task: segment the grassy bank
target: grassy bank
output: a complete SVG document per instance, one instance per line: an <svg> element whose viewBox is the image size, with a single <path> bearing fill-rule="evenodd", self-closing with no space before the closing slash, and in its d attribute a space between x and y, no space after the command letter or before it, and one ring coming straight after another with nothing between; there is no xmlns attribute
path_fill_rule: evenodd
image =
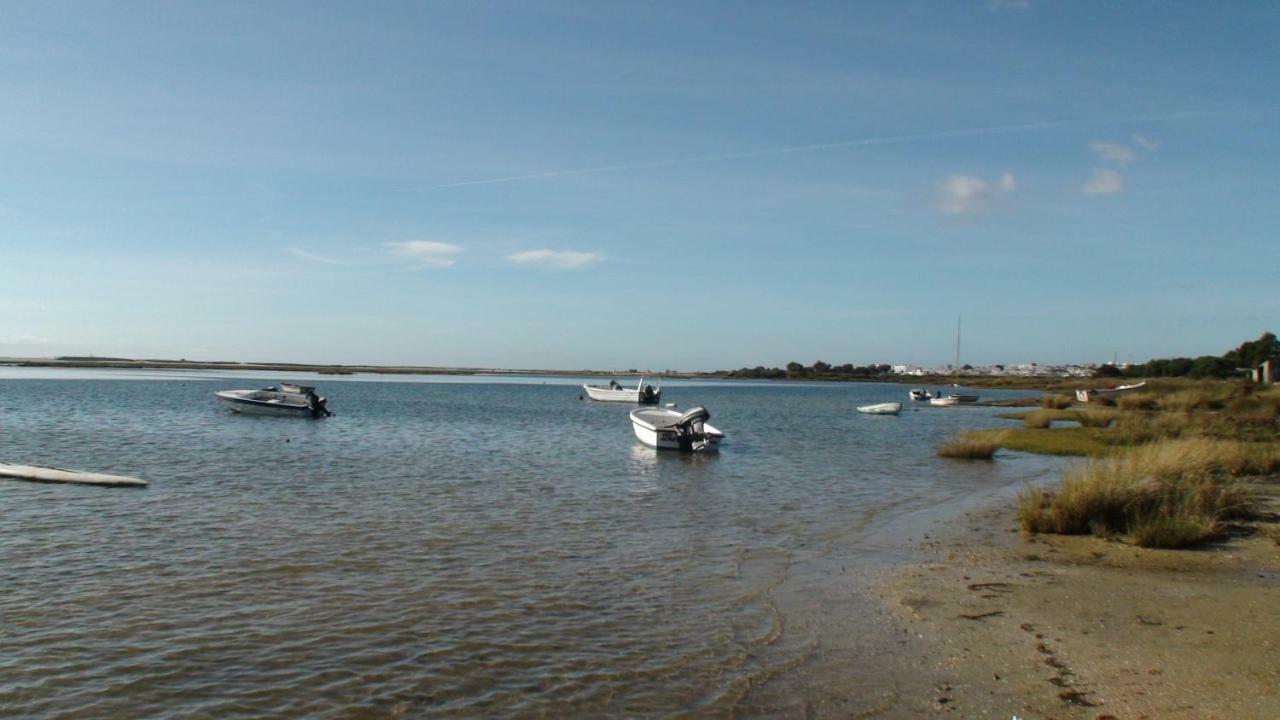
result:
<svg viewBox="0 0 1280 720"><path fill-rule="evenodd" d="M1258 388L1238 381L1154 381L1147 392L1122 396L1108 406L1065 406L1058 396L1047 395L1041 409L999 415L1003 418L1021 421L1022 427L973 431L957 436L939 448L939 456L955 458L991 458L997 448L1045 454L1085 456L1089 459L1067 469L1057 490L1029 490L1019 500L1019 520L1024 531L1035 533L1122 535L1144 547L1186 547L1220 537L1230 522L1257 514L1260 478L1280 473L1280 388Z"/></svg>

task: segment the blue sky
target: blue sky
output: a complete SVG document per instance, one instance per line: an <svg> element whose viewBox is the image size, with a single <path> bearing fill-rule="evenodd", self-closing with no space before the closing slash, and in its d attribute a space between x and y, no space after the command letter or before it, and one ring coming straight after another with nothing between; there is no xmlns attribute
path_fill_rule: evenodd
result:
<svg viewBox="0 0 1280 720"><path fill-rule="evenodd" d="M13 3L6 8L0 42L0 355L85 354L277 361L572 368L625 367L701 369L799 361L947 363L952 357L956 316L964 317L964 362L1051 362L1218 353L1276 326L1280 171L1280 7L1273 3L976 1L938 3Z"/></svg>

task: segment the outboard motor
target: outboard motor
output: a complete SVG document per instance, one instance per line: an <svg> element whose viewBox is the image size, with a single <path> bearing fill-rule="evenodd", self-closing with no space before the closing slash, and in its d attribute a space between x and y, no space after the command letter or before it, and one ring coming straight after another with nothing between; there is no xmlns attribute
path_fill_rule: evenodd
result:
<svg viewBox="0 0 1280 720"><path fill-rule="evenodd" d="M686 451L694 450L698 445L705 443L706 437L704 430L704 423L710 419L710 412L703 406L695 406L684 413L674 425L677 431L677 441L681 450Z"/></svg>
<svg viewBox="0 0 1280 720"><path fill-rule="evenodd" d="M326 402L325 398L318 396L314 391L308 390L307 395L308 405L313 419L319 419L331 416L331 412L327 410Z"/></svg>

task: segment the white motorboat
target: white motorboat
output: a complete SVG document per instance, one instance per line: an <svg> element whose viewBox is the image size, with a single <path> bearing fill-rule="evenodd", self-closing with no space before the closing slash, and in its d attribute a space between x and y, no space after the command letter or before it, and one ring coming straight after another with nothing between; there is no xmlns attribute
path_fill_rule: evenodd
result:
<svg viewBox="0 0 1280 720"><path fill-rule="evenodd" d="M979 400L979 395L955 394L935 397L929 401L932 406L951 406L960 404L975 403Z"/></svg>
<svg viewBox="0 0 1280 720"><path fill-rule="evenodd" d="M902 410L902 403L891 402L889 403L883 403L857 406L857 411L865 414L888 415L896 415Z"/></svg>
<svg viewBox="0 0 1280 720"><path fill-rule="evenodd" d="M933 397L927 389L911 389L909 392L910 399L913 401L925 401L929 400Z"/></svg>
<svg viewBox="0 0 1280 720"><path fill-rule="evenodd" d="M330 416L332 413L327 410L325 398L317 395L313 387L284 383L259 390L233 390L215 391L215 397L227 404L232 411L245 414L292 417L306 417L318 419Z"/></svg>
<svg viewBox="0 0 1280 720"><path fill-rule="evenodd" d="M697 406L685 412L667 408L641 408L631 411L630 417L636 437L646 445L659 449L679 450L689 452L715 451L725 436L722 432L708 423L711 414L704 406Z"/></svg>
<svg viewBox="0 0 1280 720"><path fill-rule="evenodd" d="M1086 403L1098 398L1113 399L1120 395L1143 389L1146 385L1146 380L1135 384L1124 385L1111 388L1093 389L1077 389L1075 393L1077 401Z"/></svg>
<svg viewBox="0 0 1280 720"><path fill-rule="evenodd" d="M583 384L583 389L590 398L597 401L624 402L639 404L656 404L660 401L661 393L661 381L658 377L656 387L645 383L646 378L642 376L635 388L626 388L612 379L608 386Z"/></svg>

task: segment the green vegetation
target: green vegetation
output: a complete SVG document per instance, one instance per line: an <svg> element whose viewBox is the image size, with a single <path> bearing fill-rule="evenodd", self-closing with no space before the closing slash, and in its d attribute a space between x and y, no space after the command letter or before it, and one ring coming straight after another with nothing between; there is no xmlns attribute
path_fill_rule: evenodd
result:
<svg viewBox="0 0 1280 720"><path fill-rule="evenodd" d="M1275 445L1200 438L1165 440L1130 448L1112 456L1069 468L1058 491L1030 490L1019 499L1019 519L1024 531L1069 534L1092 533L1102 535L1127 534L1133 542L1145 547L1177 548L1197 544L1220 535L1224 521L1249 517L1258 509L1258 496L1252 484L1240 478L1273 473L1280 468L1280 453Z"/></svg>
<svg viewBox="0 0 1280 720"><path fill-rule="evenodd" d="M1074 397L1067 395L1047 393L1042 397L1040 402L1041 406L1047 409L1065 409L1071 407L1074 403Z"/></svg>
<svg viewBox="0 0 1280 720"><path fill-rule="evenodd" d="M1248 341L1220 356L1202 356L1194 359L1186 357L1154 359L1142 364L1132 365L1122 371L1114 366L1101 366L1095 376L1103 378L1121 376L1140 378L1186 377L1194 379L1227 378L1238 375L1240 371L1254 368L1266 360L1280 358L1280 341L1273 333L1267 332L1254 341Z"/></svg>
<svg viewBox="0 0 1280 720"><path fill-rule="evenodd" d="M892 366L885 364L874 364L866 366L855 366L848 363L836 367L820 360L809 366L794 361L788 363L785 368L768 368L761 366L717 373L728 378L766 379L877 380L892 376Z"/></svg>
<svg viewBox="0 0 1280 720"><path fill-rule="evenodd" d="M1058 490L1030 489L1019 497L1018 518L1026 532L1122 536L1142 547L1165 548L1188 547L1221 537L1228 523L1253 517L1259 512L1264 477L1280 473L1280 387L1257 386L1242 380L1193 380L1178 378L1149 381L1146 391L1119 396L1114 408L1078 405L1060 408L1059 396L1045 395L1039 409L997 416L1022 422L1022 427L972 431L946 445L949 452L962 452L953 446L997 445L1006 449L1045 454L1082 456L1088 458L1066 470ZM1280 529L1265 530L1280 543ZM1078 425L1054 428L1061 421L1075 421Z"/></svg>
<svg viewBox="0 0 1280 720"><path fill-rule="evenodd" d="M947 458L975 460L990 460L1001 445L1001 437L998 431L994 433L987 431L978 431L959 435L950 439L938 449L938 456Z"/></svg>

